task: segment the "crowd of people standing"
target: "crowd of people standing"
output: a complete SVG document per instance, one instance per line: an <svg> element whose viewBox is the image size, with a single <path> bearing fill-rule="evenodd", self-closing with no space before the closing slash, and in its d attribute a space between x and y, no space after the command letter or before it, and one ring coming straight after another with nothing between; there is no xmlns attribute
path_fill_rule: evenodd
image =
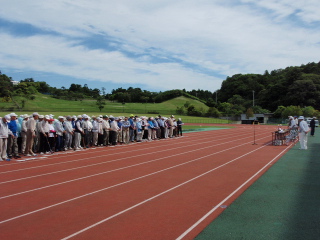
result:
<svg viewBox="0 0 320 240"><path fill-rule="evenodd" d="M76 116L67 115L54 118L54 115L41 115L37 113L30 115L26 114L18 116L17 114L11 113L0 119L0 161L9 161L13 158L17 158L34 156L62 151L75 150L75 151L86 148L101 146L114 146L120 144L127 144L134 142L150 141L155 140L182 136L182 122L180 118L177 121L172 114L170 117L156 116L158 117L135 116L132 114L129 116L115 117L111 115L89 116L85 114Z"/></svg>

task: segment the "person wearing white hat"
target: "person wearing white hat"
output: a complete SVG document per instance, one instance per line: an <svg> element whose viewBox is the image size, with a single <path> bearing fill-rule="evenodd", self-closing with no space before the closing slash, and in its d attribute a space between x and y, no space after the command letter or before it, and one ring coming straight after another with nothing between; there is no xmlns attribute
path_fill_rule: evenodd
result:
<svg viewBox="0 0 320 240"><path fill-rule="evenodd" d="M118 126L117 122L116 122L114 117L111 114L109 117L110 121L111 119L110 125L110 129L111 129L109 133L110 133L110 142L113 146L116 145L117 145L117 134L119 130L120 132L120 128Z"/></svg>
<svg viewBox="0 0 320 240"><path fill-rule="evenodd" d="M12 160L7 156L7 144L8 138L12 138L14 137L11 131L8 126L8 123L11 119L12 118L8 115L6 115L6 116L0 119L0 161L4 161L4 160L8 161Z"/></svg>
<svg viewBox="0 0 320 240"><path fill-rule="evenodd" d="M286 145L288 145L290 141L295 140L297 137L298 133L297 129L298 131L298 126L297 126L293 116L289 116L288 131L289 129L290 133L287 137L286 140Z"/></svg>
<svg viewBox="0 0 320 240"><path fill-rule="evenodd" d="M40 154L49 153L50 153L49 138L48 140L50 128L48 121L50 120L50 116L49 115L45 115L43 119L40 124L40 143L39 150Z"/></svg>
<svg viewBox="0 0 320 240"><path fill-rule="evenodd" d="M89 148L90 139L89 124L90 120L89 122L89 117L85 114L83 114L82 117L83 117L82 126L84 133L84 144L86 148Z"/></svg>
<svg viewBox="0 0 320 240"><path fill-rule="evenodd" d="M74 130L72 126L72 118L71 116L67 116L66 119L66 121L64 121L63 125L65 132L64 145L64 149L67 150L71 150L72 148L72 143L74 132Z"/></svg>
<svg viewBox="0 0 320 240"><path fill-rule="evenodd" d="M23 120L21 124L21 152L24 153L26 148L27 134L27 128L26 124L28 120L29 116L30 115L24 114L23 116Z"/></svg>
<svg viewBox="0 0 320 240"><path fill-rule="evenodd" d="M168 137L171 138L173 137L174 123L173 118L174 120L174 116L172 114L170 118L169 117L167 121L168 123L168 132L169 130L168 134Z"/></svg>
<svg viewBox="0 0 320 240"><path fill-rule="evenodd" d="M36 129L37 122L39 118L39 114L35 112L36 113L33 113L32 117L28 119L27 123L26 121L27 135L26 142L26 146L24 154L27 156L36 155L33 151L34 140L38 141L38 138L36 138L37 134Z"/></svg>
<svg viewBox="0 0 320 240"><path fill-rule="evenodd" d="M9 158L13 157L12 156L16 158L20 158L20 156L18 154L18 142L17 144L18 136L18 129L17 122L16 120L18 115L14 114L16 113L11 113L10 116L11 119L9 123L8 121L8 126L10 130L14 136L13 138L8 138L7 149L7 153Z"/></svg>
<svg viewBox="0 0 320 240"><path fill-rule="evenodd" d="M55 152L64 150L64 140L63 135L65 134L65 130L63 126L64 118L63 116L59 116L57 121L54 122L54 128L56 132L56 137Z"/></svg>
<svg viewBox="0 0 320 240"><path fill-rule="evenodd" d="M299 116L298 120L299 124L299 135L300 147L299 149L303 150L307 150L307 139L308 141L307 135L310 130L306 121L305 121L303 116Z"/></svg>
<svg viewBox="0 0 320 240"><path fill-rule="evenodd" d="M75 127L74 144L74 150L78 150L82 149L81 144L82 134L83 136L84 132L82 126L82 115L78 115L77 120L75 122Z"/></svg>
<svg viewBox="0 0 320 240"><path fill-rule="evenodd" d="M105 146L109 145L109 134L110 128L109 119L108 115L104 115L103 118L102 122L103 136L103 145Z"/></svg>

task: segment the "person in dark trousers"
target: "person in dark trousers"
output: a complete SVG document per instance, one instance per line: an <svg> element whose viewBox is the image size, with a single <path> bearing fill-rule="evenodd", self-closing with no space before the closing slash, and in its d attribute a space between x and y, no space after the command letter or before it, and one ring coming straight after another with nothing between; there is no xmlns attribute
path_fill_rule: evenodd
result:
<svg viewBox="0 0 320 240"><path fill-rule="evenodd" d="M313 137L314 137L315 129L315 118L314 116L310 122L311 133L309 134Z"/></svg>

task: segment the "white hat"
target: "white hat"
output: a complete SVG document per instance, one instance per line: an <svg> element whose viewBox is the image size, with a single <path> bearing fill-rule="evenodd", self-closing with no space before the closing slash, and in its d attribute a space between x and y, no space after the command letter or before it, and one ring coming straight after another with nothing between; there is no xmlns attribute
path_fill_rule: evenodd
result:
<svg viewBox="0 0 320 240"><path fill-rule="evenodd" d="M27 114L25 114L21 117L25 118L29 118L29 115Z"/></svg>
<svg viewBox="0 0 320 240"><path fill-rule="evenodd" d="M48 120L50 119L50 116L49 115L45 115L44 118Z"/></svg>
<svg viewBox="0 0 320 240"><path fill-rule="evenodd" d="M4 117L8 122L11 118L10 115L5 115Z"/></svg>
<svg viewBox="0 0 320 240"><path fill-rule="evenodd" d="M303 116L299 116L298 120L304 120L304 117Z"/></svg>
<svg viewBox="0 0 320 240"><path fill-rule="evenodd" d="M58 119L64 119L64 117L63 116L59 116Z"/></svg>
<svg viewBox="0 0 320 240"><path fill-rule="evenodd" d="M38 114L39 118L44 118L44 115L39 115ZM34 114L33 116L35 116Z"/></svg>
<svg viewBox="0 0 320 240"><path fill-rule="evenodd" d="M12 113L11 112L10 117L14 116L17 117L18 115L14 113Z"/></svg>
<svg viewBox="0 0 320 240"><path fill-rule="evenodd" d="M36 111L35 113L34 111L33 116L39 116L39 115Z"/></svg>

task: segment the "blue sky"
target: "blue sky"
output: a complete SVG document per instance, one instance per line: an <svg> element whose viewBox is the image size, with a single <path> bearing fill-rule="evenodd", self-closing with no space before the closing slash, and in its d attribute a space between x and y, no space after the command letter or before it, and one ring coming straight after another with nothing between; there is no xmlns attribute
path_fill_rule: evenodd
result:
<svg viewBox="0 0 320 240"><path fill-rule="evenodd" d="M62 0L48 1L26 0L1 1L0 16L0 71L18 81L30 77L38 81L46 81L50 86L68 88L71 83L86 84L91 88L106 88L106 93L116 88L140 87L144 90L159 91L174 89L200 89L214 91L220 88L223 80L237 73L262 73L266 70L270 70L320 61L320 1L316 0L293 1L285 0L177 0L173 1L165 0L121 0L117 1L103 0Z"/></svg>

